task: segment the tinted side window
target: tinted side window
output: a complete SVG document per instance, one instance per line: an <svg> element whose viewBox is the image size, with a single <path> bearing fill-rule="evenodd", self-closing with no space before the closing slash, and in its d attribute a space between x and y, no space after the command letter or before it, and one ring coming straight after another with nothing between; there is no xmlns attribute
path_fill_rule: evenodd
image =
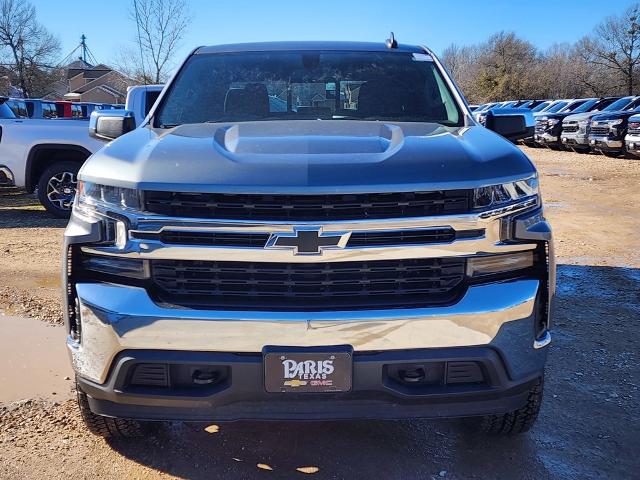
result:
<svg viewBox="0 0 640 480"><path fill-rule="evenodd" d="M146 93L145 104L145 108L144 110L145 116L147 115L161 92L159 91L149 91L147 92Z"/></svg>

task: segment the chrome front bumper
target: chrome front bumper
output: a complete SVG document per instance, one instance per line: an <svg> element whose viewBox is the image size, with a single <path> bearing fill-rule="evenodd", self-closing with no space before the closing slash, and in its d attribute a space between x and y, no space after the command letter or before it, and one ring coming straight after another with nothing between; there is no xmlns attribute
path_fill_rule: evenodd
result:
<svg viewBox="0 0 640 480"><path fill-rule="evenodd" d="M80 344L69 338L67 342L74 368L79 375L98 383L105 382L112 360L123 350L157 350L253 353L262 351L264 345L297 346L303 347L347 344L353 346L354 351L370 351L486 345L491 343L505 324L512 322L521 324L520 330L528 334L527 351L522 351L522 342L508 356L524 359L549 342L542 337L535 346L531 336L536 298L540 285L538 280L516 280L508 282L471 286L459 302L452 306L408 309L308 312L217 311L165 308L153 302L144 289L106 284L88 283L76 285L82 321L82 338Z"/></svg>
<svg viewBox="0 0 640 480"><path fill-rule="evenodd" d="M539 143L544 144L556 143L559 141L559 137L545 132L546 133L536 133L534 136L534 140Z"/></svg>
<svg viewBox="0 0 640 480"><path fill-rule="evenodd" d="M589 139L586 133L575 132L565 133L563 132L561 135L561 143L568 145L578 145L588 147L589 145Z"/></svg>
<svg viewBox="0 0 640 480"><path fill-rule="evenodd" d="M625 143L621 140L612 140L606 136L589 136L589 142L590 146L597 148L602 147L600 148L615 149L622 149Z"/></svg>

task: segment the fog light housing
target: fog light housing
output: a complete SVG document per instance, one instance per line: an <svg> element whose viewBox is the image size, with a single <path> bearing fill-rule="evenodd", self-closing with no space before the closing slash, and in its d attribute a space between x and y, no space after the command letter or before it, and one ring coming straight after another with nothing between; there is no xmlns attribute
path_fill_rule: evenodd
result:
<svg viewBox="0 0 640 480"><path fill-rule="evenodd" d="M467 262L467 276L471 278L475 278L487 275L503 273L526 269L533 266L534 256L534 251L528 251L510 254L506 254L474 257L469 258Z"/></svg>

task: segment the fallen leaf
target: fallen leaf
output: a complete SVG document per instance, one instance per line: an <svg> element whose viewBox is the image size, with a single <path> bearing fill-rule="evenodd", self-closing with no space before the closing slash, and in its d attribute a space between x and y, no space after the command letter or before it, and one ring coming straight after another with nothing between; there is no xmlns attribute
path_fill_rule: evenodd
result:
<svg viewBox="0 0 640 480"><path fill-rule="evenodd" d="M302 473L309 474L314 474L318 472L319 470L319 468L314 466L307 466L305 467L300 467L296 468L296 470Z"/></svg>
<svg viewBox="0 0 640 480"><path fill-rule="evenodd" d="M273 471L273 468L270 466L266 464L258 463L257 466L260 469L266 470Z"/></svg>
<svg viewBox="0 0 640 480"><path fill-rule="evenodd" d="M205 428L204 430L208 433L217 433L219 430L219 426L214 424L215 425L210 425Z"/></svg>

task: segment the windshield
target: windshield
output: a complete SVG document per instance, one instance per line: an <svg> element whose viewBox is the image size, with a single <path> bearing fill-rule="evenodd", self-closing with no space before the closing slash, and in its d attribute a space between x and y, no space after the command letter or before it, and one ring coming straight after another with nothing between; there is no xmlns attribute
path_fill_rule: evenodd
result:
<svg viewBox="0 0 640 480"><path fill-rule="evenodd" d="M550 102L542 102L532 109L530 110L533 112L538 112L546 108L550 105Z"/></svg>
<svg viewBox="0 0 640 480"><path fill-rule="evenodd" d="M609 105L605 108L604 107L603 111L617 111L622 110L628 107L634 98L635 97L624 97L617 100Z"/></svg>
<svg viewBox="0 0 640 480"><path fill-rule="evenodd" d="M462 125L462 115L440 72L428 55L392 52L286 51L282 52L248 52L221 54L197 54L190 57L183 67L158 108L153 125L166 128L187 123L250 121L260 120L335 119L350 119L425 122L431 122L454 126Z"/></svg>
<svg viewBox="0 0 640 480"><path fill-rule="evenodd" d="M558 102L553 104L544 110L545 112L550 113L554 113L558 112L562 110L568 105L568 101L560 101Z"/></svg>
<svg viewBox="0 0 640 480"><path fill-rule="evenodd" d="M593 99L586 101L583 103L577 108L571 110L572 112L577 113L581 113L590 111L597 103L597 99Z"/></svg>

